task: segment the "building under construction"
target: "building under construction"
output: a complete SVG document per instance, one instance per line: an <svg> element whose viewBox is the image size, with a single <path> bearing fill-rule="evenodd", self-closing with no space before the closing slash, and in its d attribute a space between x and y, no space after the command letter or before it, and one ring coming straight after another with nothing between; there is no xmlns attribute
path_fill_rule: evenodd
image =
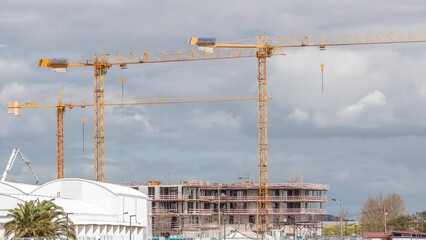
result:
<svg viewBox="0 0 426 240"><path fill-rule="evenodd" d="M257 215L257 210L259 195L258 185L251 182L221 184L202 181L184 181L180 184L162 184L157 181L149 181L142 185L133 185L132 187L148 195L152 200L152 229L154 237L162 237L177 236L201 238L208 237L216 237L221 239L223 235L232 230L249 230L256 231ZM268 227L282 236L315 236L321 234L321 221L326 213L325 204L327 200L326 196L329 186L324 184L294 183L269 184Z"/></svg>

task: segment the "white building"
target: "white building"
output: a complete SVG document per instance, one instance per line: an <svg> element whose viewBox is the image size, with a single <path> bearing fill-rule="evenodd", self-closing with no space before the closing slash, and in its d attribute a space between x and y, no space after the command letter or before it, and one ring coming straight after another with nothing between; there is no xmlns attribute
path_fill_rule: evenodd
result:
<svg viewBox="0 0 426 240"><path fill-rule="evenodd" d="M78 239L122 240L127 239L131 236L133 240L146 240L151 234L151 221L150 219L151 203L150 199L144 194L129 187L105 183L82 179L61 179L46 183L40 186L14 183L0 180L0 226L10 220L6 217L8 210L17 207L17 203L22 203L26 201L38 199L43 200L51 200L56 204L62 207L68 215L69 219L73 221ZM3 236L3 229L0 227L0 236Z"/></svg>

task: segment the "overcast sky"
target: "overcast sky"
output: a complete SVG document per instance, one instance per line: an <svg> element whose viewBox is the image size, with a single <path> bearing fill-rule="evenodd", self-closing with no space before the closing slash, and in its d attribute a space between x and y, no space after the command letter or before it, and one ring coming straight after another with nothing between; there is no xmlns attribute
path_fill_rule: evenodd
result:
<svg viewBox="0 0 426 240"><path fill-rule="evenodd" d="M92 68L75 68L62 75L36 66L39 58L61 57L76 61L98 53L187 49L187 38L193 36L215 37L222 42L265 35L292 35L381 32L424 32L426 25L426 5L424 1L367 0L327 1L255 1L251 0L179 1L162 0L150 1L54 1L41 0L37 1L2 1L0 11L0 108L0 170L4 169L13 147L21 148L43 183L56 177L55 148L56 113L54 109L24 109L22 117L7 115L7 101L36 101L40 104L55 104L60 90L64 90L66 102L93 99ZM342 199L351 216L357 217L367 197L394 192L401 194L410 212L426 210L426 146L426 43L402 45L339 47L321 51L317 49L288 49L286 57L268 58L268 88L273 97L269 105L269 182L286 182L291 176L298 175L307 183L330 184L329 198ZM140 106L124 107L109 107L105 108L106 181L114 183L129 182L142 183L150 179L163 180L169 173L174 184L184 180L199 180L228 183L249 176L251 181L257 181L257 105L255 101L182 105ZM157 97L236 96L256 93L257 64L254 58L197 62L134 65L125 70L111 69L105 79L106 99L121 99L120 77L125 77L124 96ZM66 110L65 123L65 176L93 179L93 108ZM31 176L19 158L7 180L33 183ZM338 214L338 205L330 201L327 208L331 214ZM320 64L325 64L324 90L322 94ZM86 119L83 150L82 116Z"/></svg>

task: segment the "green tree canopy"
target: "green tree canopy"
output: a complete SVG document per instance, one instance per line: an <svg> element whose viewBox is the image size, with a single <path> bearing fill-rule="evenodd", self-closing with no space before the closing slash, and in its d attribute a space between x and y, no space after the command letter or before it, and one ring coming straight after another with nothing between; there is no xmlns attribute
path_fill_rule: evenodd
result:
<svg viewBox="0 0 426 240"><path fill-rule="evenodd" d="M12 220L4 224L4 230L5 228L4 236L9 237L13 235L15 238L36 237L52 237L69 236L69 238L74 240L76 237L75 229L73 227L73 223L68 218L62 207L58 206L51 201L46 201L33 200L22 203L19 203L17 207L9 211L8 217L12 218Z"/></svg>

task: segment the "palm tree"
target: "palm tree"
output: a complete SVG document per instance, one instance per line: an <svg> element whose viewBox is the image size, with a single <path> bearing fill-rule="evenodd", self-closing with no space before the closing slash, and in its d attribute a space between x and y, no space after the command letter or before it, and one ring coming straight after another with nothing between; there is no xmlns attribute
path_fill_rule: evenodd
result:
<svg viewBox="0 0 426 240"><path fill-rule="evenodd" d="M71 239L75 240L76 236L73 224L68 218L67 214L63 210L63 208L58 206L51 201L46 201L32 200L23 203L19 203L17 208L9 210L8 218L9 216L12 220L4 224L4 230L5 228L4 236L7 237L14 235L15 238L36 237L55 238L53 237L67 236Z"/></svg>

